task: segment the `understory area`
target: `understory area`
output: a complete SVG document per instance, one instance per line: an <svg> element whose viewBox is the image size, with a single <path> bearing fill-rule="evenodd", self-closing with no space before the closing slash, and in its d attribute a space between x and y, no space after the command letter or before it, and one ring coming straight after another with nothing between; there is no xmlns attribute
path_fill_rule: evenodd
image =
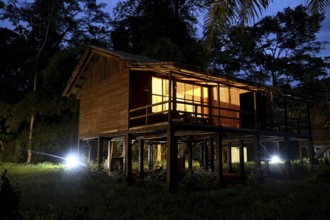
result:
<svg viewBox="0 0 330 220"><path fill-rule="evenodd" d="M109 176L106 172L97 171L90 166L72 169L63 166L46 163L29 165L21 164L1 163L1 174L7 169L7 174L2 174L1 180L1 204L12 204L12 209L1 206L1 220L5 217L20 219L329 219L330 213L330 166L322 164L312 170L306 167L294 167L291 171L300 173L292 178L266 178L261 182L250 173L243 184L227 184L225 188L213 189L197 188L190 188L188 184L212 184L212 175L208 171L185 175L180 183L180 191L176 194L171 194L159 188L157 183L158 179L148 175L143 183L127 185L125 179L121 174ZM17 200L12 200L16 196Z"/></svg>

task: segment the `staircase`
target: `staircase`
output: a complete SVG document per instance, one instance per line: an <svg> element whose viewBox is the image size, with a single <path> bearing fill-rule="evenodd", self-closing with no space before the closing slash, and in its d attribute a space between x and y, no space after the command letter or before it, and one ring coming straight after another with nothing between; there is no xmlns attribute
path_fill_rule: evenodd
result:
<svg viewBox="0 0 330 220"><path fill-rule="evenodd" d="M322 147L315 152L314 157L315 159L316 157L316 159L321 157L324 153L330 149L330 146L324 146Z"/></svg>

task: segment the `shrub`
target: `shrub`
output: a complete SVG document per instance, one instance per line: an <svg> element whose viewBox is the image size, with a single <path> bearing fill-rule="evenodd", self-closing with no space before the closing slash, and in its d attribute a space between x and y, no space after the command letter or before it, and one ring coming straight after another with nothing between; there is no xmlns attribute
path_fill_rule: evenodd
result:
<svg viewBox="0 0 330 220"><path fill-rule="evenodd" d="M316 179L326 183L330 183L330 166L326 165L319 165L317 169L316 169L314 174Z"/></svg>
<svg viewBox="0 0 330 220"><path fill-rule="evenodd" d="M19 192L14 190L11 185L9 180L6 176L7 171L6 169L1 177L0 200L0 219L15 219L19 217L19 200L20 194Z"/></svg>
<svg viewBox="0 0 330 220"><path fill-rule="evenodd" d="M182 179L180 182L181 186L188 189L198 189L207 188L211 187L215 180L216 179L214 174L210 170L198 169L192 172L188 171L184 173L183 174Z"/></svg>

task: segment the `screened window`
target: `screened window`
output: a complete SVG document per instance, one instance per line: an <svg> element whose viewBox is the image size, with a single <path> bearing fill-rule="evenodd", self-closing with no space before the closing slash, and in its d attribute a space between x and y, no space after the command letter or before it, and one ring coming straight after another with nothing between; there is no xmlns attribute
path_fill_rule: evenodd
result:
<svg viewBox="0 0 330 220"><path fill-rule="evenodd" d="M196 113L198 117L206 116L208 113L208 97L208 88L197 85L189 84L181 82L176 82L176 101L177 111L193 113L194 114ZM169 86L169 82L167 79L163 79L154 77L152 77L152 112L160 112L168 110Z"/></svg>
<svg viewBox="0 0 330 220"><path fill-rule="evenodd" d="M167 111L168 109L168 98L169 94L168 89L168 80L159 78L152 77L152 104L153 104L152 108L152 112L158 112Z"/></svg>

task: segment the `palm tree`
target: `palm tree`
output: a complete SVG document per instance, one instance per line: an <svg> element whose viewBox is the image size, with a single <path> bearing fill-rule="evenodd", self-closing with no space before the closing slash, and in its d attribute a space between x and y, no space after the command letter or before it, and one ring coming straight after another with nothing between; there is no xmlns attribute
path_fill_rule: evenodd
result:
<svg viewBox="0 0 330 220"><path fill-rule="evenodd" d="M205 18L204 31L204 40L207 52L210 52L212 46L217 33L224 31L228 25L235 23L243 27L252 20L259 17L263 10L267 9L272 0L208 0L207 3L208 11ZM315 16L319 14L324 13L326 7L330 5L330 0L307 0L306 4L309 12Z"/></svg>

